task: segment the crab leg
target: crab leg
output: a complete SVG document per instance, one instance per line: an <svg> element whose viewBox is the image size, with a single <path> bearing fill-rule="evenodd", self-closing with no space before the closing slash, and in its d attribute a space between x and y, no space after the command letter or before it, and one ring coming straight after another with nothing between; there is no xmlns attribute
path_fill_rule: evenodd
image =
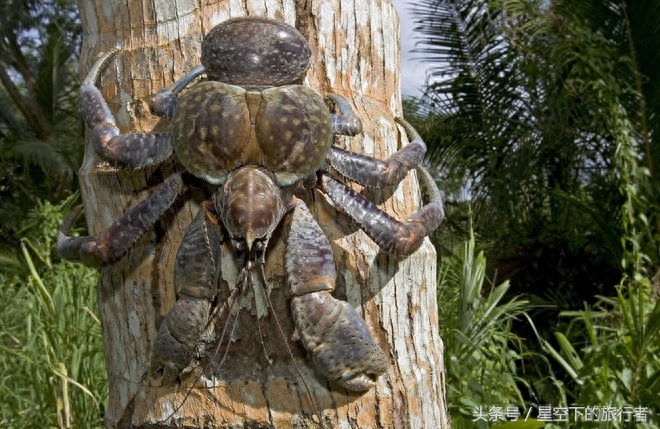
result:
<svg viewBox="0 0 660 429"><path fill-rule="evenodd" d="M358 116L354 112L348 101L342 97L336 94L331 94L327 96L334 104L339 113L330 115L331 119L331 125L334 133L349 136L354 136L362 132L362 123Z"/></svg>
<svg viewBox="0 0 660 429"><path fill-rule="evenodd" d="M74 237L68 236L69 230L78 213L77 211L70 213L64 221L58 234L57 252L62 258L74 261L79 261L88 266L99 267L109 265L121 259L146 231L152 227L183 191L183 179L179 173L169 178L148 197L113 223L97 237L92 236Z"/></svg>
<svg viewBox="0 0 660 429"><path fill-rule="evenodd" d="M375 379L387 369L387 358L372 336L365 322L351 305L335 298L331 294L335 287L336 272L329 242L321 229L303 202L298 200L293 213L286 254L286 268L290 288L292 313L298 334L303 345L310 355L317 372L327 378L352 391L363 391L373 387Z"/></svg>
<svg viewBox="0 0 660 429"><path fill-rule="evenodd" d="M188 228L179 248L174 269L174 278L179 297L174 306L163 320L156 337L152 353L151 376L162 375L162 383L166 385L173 384L184 368L190 364L200 340L208 324L213 302L216 298L220 262L219 249L222 236L217 219L209 210L206 202Z"/></svg>
<svg viewBox="0 0 660 429"><path fill-rule="evenodd" d="M83 118L85 122L92 130L90 138L96 152L104 159L125 168L132 169L137 169L161 163L173 154L169 133L143 133L121 134L113 116L101 93L95 85L100 72L109 61L117 54L116 50L104 55L95 63L79 90L79 101Z"/></svg>
<svg viewBox="0 0 660 429"><path fill-rule="evenodd" d="M343 176L364 186L380 188L397 184L405 177L409 170L422 162L427 149L425 144L415 129L407 122L400 118L396 118L397 122L403 126L411 142L384 161L366 155L358 154L334 147L330 151L328 155L328 163Z"/></svg>
<svg viewBox="0 0 660 429"><path fill-rule="evenodd" d="M388 253L395 255L409 255L420 247L425 237L439 226L444 217L444 210L435 184L429 183L423 167L418 167L422 179L431 190L433 201L423 207L416 213L405 221L401 222L381 210L361 195L335 179L324 173L321 177L321 190L325 193L337 204L339 208L355 221L379 247Z"/></svg>
<svg viewBox="0 0 660 429"><path fill-rule="evenodd" d="M177 95L199 76L205 72L205 68L202 66L197 66L183 77L175 82L172 86L164 88L153 95L150 104L150 111L154 114L165 119L172 119L174 115L174 111L179 101Z"/></svg>

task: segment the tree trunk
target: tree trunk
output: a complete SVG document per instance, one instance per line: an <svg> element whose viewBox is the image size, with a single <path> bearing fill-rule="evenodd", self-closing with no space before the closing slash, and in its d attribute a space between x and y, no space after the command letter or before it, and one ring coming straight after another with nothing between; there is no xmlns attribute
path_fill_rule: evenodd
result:
<svg viewBox="0 0 660 429"><path fill-rule="evenodd" d="M175 301L172 266L181 237L200 204L194 197L176 204L122 261L101 270L98 293L103 328L109 384L109 400L105 419L107 427L338 427L387 428L448 427L448 416L444 400L442 345L437 328L435 251L428 240L415 254L400 260L380 253L376 245L317 193L309 193L307 202L331 242L338 270L337 297L348 301L363 315L372 333L391 360L390 368L370 391L359 395L330 386L311 369L301 347L296 343L286 293L283 257L285 242L276 231L265 265L273 307L258 319L248 296L232 330L232 345L218 349L212 376L192 377L177 387L162 387L148 377L152 346L158 327ZM83 76L99 54L119 47L120 53L103 73L100 87L123 132L166 130L169 123L150 115L147 103L151 95L199 64L201 37L215 25L233 16L260 15L282 20L297 27L309 41L312 52L312 66L304 82L324 95L335 92L347 98L363 121L365 133L353 138L342 138L336 143L350 150L384 158L406 143L405 136L394 123L394 117L401 114L398 16L389 0L309 0L179 1L78 0L85 34L80 68ZM118 170L99 160L90 146L79 174L90 235L96 235L150 193L162 180L180 168L173 159L163 166L134 172ZM411 173L397 188L378 191L366 190L362 193L392 215L403 220L416 211L421 203L415 175ZM222 266L224 283L234 284L237 270L227 248ZM227 315L219 314L217 326L222 327Z"/></svg>

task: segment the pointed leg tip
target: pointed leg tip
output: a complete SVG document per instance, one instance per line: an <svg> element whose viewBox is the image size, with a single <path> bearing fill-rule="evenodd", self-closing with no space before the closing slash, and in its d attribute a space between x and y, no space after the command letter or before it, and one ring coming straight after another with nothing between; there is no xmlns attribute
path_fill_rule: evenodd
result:
<svg viewBox="0 0 660 429"><path fill-rule="evenodd" d="M114 48L109 51L103 54L96 60L94 64L91 68L83 82L83 85L96 85L102 71L116 55L120 52L120 48Z"/></svg>

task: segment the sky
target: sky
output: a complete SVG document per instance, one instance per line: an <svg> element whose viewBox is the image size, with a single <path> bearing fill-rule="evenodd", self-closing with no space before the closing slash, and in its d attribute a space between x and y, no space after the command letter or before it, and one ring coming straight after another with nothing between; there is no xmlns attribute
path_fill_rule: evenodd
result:
<svg viewBox="0 0 660 429"><path fill-rule="evenodd" d="M420 88L425 84L427 65L416 59L416 55L410 52L415 48L416 36L413 32L414 25L411 10L414 4L414 0L391 0L398 13L400 18L401 43L402 61L401 70L402 94L405 96L416 96L420 95Z"/></svg>

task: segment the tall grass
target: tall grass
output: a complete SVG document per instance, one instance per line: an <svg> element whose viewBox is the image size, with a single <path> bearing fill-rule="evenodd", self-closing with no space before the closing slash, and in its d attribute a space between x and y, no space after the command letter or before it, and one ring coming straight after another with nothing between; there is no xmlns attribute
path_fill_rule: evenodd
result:
<svg viewBox="0 0 660 429"><path fill-rule="evenodd" d="M660 304L649 274L652 258L644 253L646 241L656 241L645 213L649 213L650 199L640 191L648 188L648 171L642 166L631 127L616 102L602 104L612 108L611 120L617 146L615 161L618 166L621 192L626 198L621 210L623 261L624 275L613 297L599 297L596 305L560 313L561 320L553 342L536 333L545 354L527 354L524 341L511 330L513 320L527 318L528 303L517 299L506 301L507 283L497 286L489 285L485 276L485 259L482 252L476 252L473 235L464 243L463 250L442 261L439 296L442 335L446 342L448 400L455 428L493 425L492 421L474 422L475 410L492 406L505 407L509 404L524 404L521 388L528 388L534 397L533 389L550 381L556 390L553 404L536 404L540 416L540 405L546 405L555 409L597 409L587 422L586 413L570 415L569 420L561 423L561 427L610 429L639 428L658 429L660 425ZM551 371L554 362L566 373L560 378L551 372L542 379L531 380L522 367L523 358L530 358ZM554 413L544 417L548 427L560 427L553 423ZM514 422L506 422L501 427L513 427Z"/></svg>
<svg viewBox="0 0 660 429"><path fill-rule="evenodd" d="M659 428L657 414L660 407L660 301L649 296L649 291L642 293L623 282L616 297L602 297L599 305L579 311L561 312L563 330L555 332L555 346L537 333L537 338L522 339L512 329L512 324L528 321L533 330L534 325L527 314L531 307L525 300L506 297L508 282L496 286L486 278L486 261L483 252L476 250L475 239L472 234L462 247L442 260L438 295L441 335L445 342L447 398L454 428L495 427L509 428L520 427L556 427L616 429L623 428ZM573 417L567 422L538 421L533 419L514 421L505 415L502 419L492 419L493 408L505 413L507 409L518 409L524 417L528 406L535 417L542 404L562 408L593 408L623 412L621 421L614 417L598 421L584 421ZM549 382L554 386L554 404L528 403L536 395L534 391ZM548 371L543 380L525 373L523 363L536 361ZM539 340L545 353L531 353L527 340ZM563 380L553 374L551 362L556 362L569 377ZM637 412L626 421L626 413ZM480 413L486 420L479 421Z"/></svg>
<svg viewBox="0 0 660 429"><path fill-rule="evenodd" d="M532 308L527 301L515 298L510 300L504 299L509 287L508 281L495 286L486 278L486 260L483 251L476 251L474 234L468 240L449 256L442 259L439 280L438 297L441 335L445 343L445 359L447 370L447 398L454 428L488 427L498 423L510 428L518 427L533 428L543 427L543 423L530 419L526 422L521 419L525 416L525 401L521 386L529 387L527 383L517 372L523 361L524 341L511 330L514 320L530 320L526 312ZM501 407L502 412L520 412L523 417L517 422L511 421L512 417L494 421L476 421L480 412L488 414L492 407Z"/></svg>
<svg viewBox="0 0 660 429"><path fill-rule="evenodd" d="M600 92L604 100L602 104L607 112L616 145L614 162L617 167L621 193L626 198L621 210L623 259L621 263L625 274L617 288L617 295L613 297L601 297L597 305L580 311L564 312L561 316L573 318L566 331L554 333L559 347L552 347L548 341L540 340L545 349L564 369L575 385L571 398L573 402L584 406L597 405L618 409L639 410L639 414L629 421L614 419L601 424L600 428L660 428L660 307L660 300L654 293L649 271L653 258L644 253L649 243L657 242L646 214L651 212L652 202L651 195L646 193L649 188L649 170L641 163L640 142L633 138L635 130L615 97L607 98L608 93L601 87Z"/></svg>
<svg viewBox="0 0 660 429"><path fill-rule="evenodd" d="M11 270L0 271L0 301L3 305L0 316L0 428L83 428L102 427L102 418L107 391L100 323L96 315L96 271L55 258L53 248L57 229L69 204L69 200L59 205L43 203L25 220L20 239L20 246L16 263L7 265Z"/></svg>
<svg viewBox="0 0 660 429"><path fill-rule="evenodd" d="M659 428L658 414L660 407L660 302L645 298L640 302L635 294L625 295L621 287L617 296L612 298L602 297L598 306L580 311L564 312L560 315L572 320L564 332L555 332L558 347L553 347L547 340L539 339L547 353L559 363L569 376L574 386L569 393L570 405L605 407L626 412L638 412L627 421L613 418L600 424L599 428ZM575 427L590 427L585 423L576 422Z"/></svg>

